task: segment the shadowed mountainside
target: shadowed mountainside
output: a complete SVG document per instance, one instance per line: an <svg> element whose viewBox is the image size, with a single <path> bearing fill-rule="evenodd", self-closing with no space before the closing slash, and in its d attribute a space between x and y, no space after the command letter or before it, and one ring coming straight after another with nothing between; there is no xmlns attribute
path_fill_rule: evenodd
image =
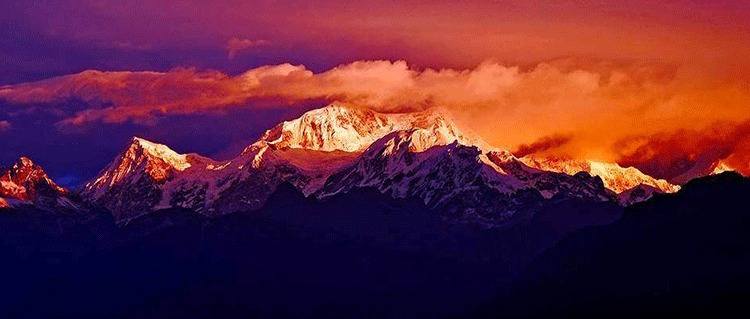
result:
<svg viewBox="0 0 750 319"><path fill-rule="evenodd" d="M484 229L480 226L447 222L439 215L430 213L419 199L395 200L373 189L355 189L322 202L304 197L293 185L282 184L261 210L208 218L188 210L170 209L146 215L118 228L110 216L77 220L72 216L51 216L29 219L35 212L13 212L0 216L0 235L4 265L1 312L5 316L46 317L50 315L110 317L193 317L217 315L248 317L291 316L360 317L446 316L463 314L495 296L508 277L567 233L586 225L606 223L618 218L621 208L615 204L560 201L532 216L520 216L505 228Z"/></svg>
<svg viewBox="0 0 750 319"><path fill-rule="evenodd" d="M516 279L494 310L478 314L531 317L636 317L666 315L714 316L720 313L747 314L746 300L750 293L750 276L747 271L750 267L750 214L747 207L747 199L750 194L750 180L732 172L691 180L678 194L660 195L646 202L627 207L621 219L610 225L588 228L575 232L537 258L525 272Z"/></svg>

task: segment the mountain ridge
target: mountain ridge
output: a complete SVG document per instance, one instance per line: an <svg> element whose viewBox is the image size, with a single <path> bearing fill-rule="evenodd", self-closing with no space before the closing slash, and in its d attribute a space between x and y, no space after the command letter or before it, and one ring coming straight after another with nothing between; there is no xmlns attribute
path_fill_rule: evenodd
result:
<svg viewBox="0 0 750 319"><path fill-rule="evenodd" d="M655 193L678 191L679 186L646 175L634 168L623 168L616 164L574 160L547 159L530 156L518 158L508 151L492 147L472 134L461 131L446 115L431 110L413 113L382 113L339 103L333 103L325 107L312 110L295 119L283 122L266 131L258 140L245 148L237 157L222 162L195 154L179 154L165 145L134 137L101 173L85 185L80 193L86 200L109 210L118 221L123 223L154 210L173 207L192 209L206 216L222 215L237 211L258 209L281 183L290 183L305 195L322 200L338 193L361 187L373 187L393 197L416 196L436 210L448 210L459 219L477 215L477 208L483 206L481 215L497 222L517 212L538 206L539 202L558 197L576 198L593 201L610 201L625 205L645 200Z"/></svg>

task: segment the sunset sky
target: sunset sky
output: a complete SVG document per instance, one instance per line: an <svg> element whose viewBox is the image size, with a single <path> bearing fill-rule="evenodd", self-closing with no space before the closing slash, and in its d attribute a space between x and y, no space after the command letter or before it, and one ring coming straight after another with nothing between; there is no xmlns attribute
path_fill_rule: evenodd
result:
<svg viewBox="0 0 750 319"><path fill-rule="evenodd" d="M136 135L169 145L179 152L196 152L219 159L232 157L272 125L337 100L390 113L439 107L452 114L462 126L479 134L492 145L518 152L612 161L635 166L656 177L673 178L698 160L721 160L745 173L750 173L750 18L750 1L381 1L326 3L315 1L22 1L0 3L0 166L26 154L44 166L64 186L79 186L112 159L130 136Z"/></svg>

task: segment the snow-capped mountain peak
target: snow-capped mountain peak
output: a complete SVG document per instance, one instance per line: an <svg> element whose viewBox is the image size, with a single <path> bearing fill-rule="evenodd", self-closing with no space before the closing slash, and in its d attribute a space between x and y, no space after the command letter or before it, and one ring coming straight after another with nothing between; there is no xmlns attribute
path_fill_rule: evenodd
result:
<svg viewBox="0 0 750 319"><path fill-rule="evenodd" d="M171 182L180 179L198 177L207 172L213 172L219 164L214 161L195 154L179 154L165 145L149 141L135 136L111 163L93 180L85 185L82 191L82 195L92 202L105 207L111 211L117 220L127 220L149 212L153 210L166 200L168 206L170 198L168 195Z"/></svg>
<svg viewBox="0 0 750 319"><path fill-rule="evenodd" d="M400 152L421 153L433 147L438 146L446 145L465 140L460 134L449 127L439 126L431 129L415 129L396 131L389 134L369 146L365 152L366 154L376 152L380 152L379 156L390 156Z"/></svg>
<svg viewBox="0 0 750 319"><path fill-rule="evenodd" d="M183 171L191 167L188 155L180 154L174 151L167 146L149 141L138 137L134 137L129 144L112 163L110 163L95 180L85 185L85 192L100 194L110 188L122 183L130 179L138 179L140 174L144 173L158 183L166 180L176 171Z"/></svg>
<svg viewBox="0 0 750 319"><path fill-rule="evenodd" d="M350 152L361 151L374 141L374 137L387 134L390 130L391 124L386 117L370 110L346 107L338 104L333 104L323 108L312 110L293 120L284 122L267 131L260 140L279 148L293 148L326 151L340 150Z"/></svg>
<svg viewBox="0 0 750 319"><path fill-rule="evenodd" d="M152 142L138 137L134 137L130 146L129 151L137 152L141 151L147 154L151 157L159 158L160 159L172 167L177 170L182 171L190 167L191 165L187 158L187 155L177 153L165 145Z"/></svg>
<svg viewBox="0 0 750 319"><path fill-rule="evenodd" d="M334 103L328 106L310 111L296 119L284 122L269 130L259 140L278 148L292 148L322 151L329 151L362 152L374 142L390 133L401 130L422 129L438 133L444 136L454 136L461 140L469 140L456 127L451 121L441 114L429 111L410 113L381 113L368 109L351 106L339 103Z"/></svg>
<svg viewBox="0 0 750 319"><path fill-rule="evenodd" d="M374 142L357 160L354 164L332 175L316 195L320 198L325 198L349 191L354 188L370 187L397 198L413 197L421 199L429 207L440 211L457 213L460 217L474 220L488 218L495 220L501 220L511 215L531 198L508 201L516 192L525 187L523 183L512 176L503 173L501 169L489 165L482 160L483 152L477 146L463 145L461 137L458 133L443 129L439 126L433 126L428 129L415 129L395 131Z"/></svg>
<svg viewBox="0 0 750 319"><path fill-rule="evenodd" d="M657 179L643 173L639 170L633 167L624 168L615 163L609 163L569 159L553 158L547 158L532 156L526 156L520 159L523 163L531 167L542 170L564 173L569 175L573 175L580 172L586 172L593 176L597 176L602 179L606 188L618 194L641 185L647 185L653 187L661 192L670 193L678 191L680 187L661 179Z"/></svg>

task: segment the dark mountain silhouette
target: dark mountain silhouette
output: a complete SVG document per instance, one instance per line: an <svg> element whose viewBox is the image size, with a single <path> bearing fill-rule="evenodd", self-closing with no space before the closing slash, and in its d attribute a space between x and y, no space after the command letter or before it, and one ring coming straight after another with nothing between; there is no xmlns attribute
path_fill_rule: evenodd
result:
<svg viewBox="0 0 750 319"><path fill-rule="evenodd" d="M502 229L446 222L441 215L430 213L420 199L394 199L374 189L360 188L320 201L304 197L294 186L284 182L261 210L210 218L185 209L169 209L147 214L117 228L112 217L104 213L98 218L81 219L36 211L30 206L24 211L0 216L4 266L0 291L0 316L5 317L47 317L53 315L72 317L191 317L217 316L252 317L400 317L412 315L439 317L464 314L497 294L499 287L531 260L566 234L587 225L608 223L617 218L621 210L617 204L562 200L532 216L520 216Z"/></svg>
<svg viewBox="0 0 750 319"><path fill-rule="evenodd" d="M529 168L505 152L489 152L486 160L477 148L453 144L435 146L411 132L399 132L409 143L390 143L387 136L374 144L387 146L366 151L355 164L341 166L340 153L315 154L320 162L306 163L299 154L268 148L264 152L251 148L243 162L218 165L205 158L174 153L166 147L138 139L94 184L112 186L114 180L147 181L145 193L136 188L102 192L111 204L125 204L126 219L99 202L88 203L81 197L56 186L37 165L23 158L3 175L5 204L0 210L0 283L0 317L323 317L443 317L634 316L681 313L711 315L719 308L740 311L750 283L750 240L746 200L750 192L750 180L732 172L693 180L676 194L664 194L642 185L625 192L629 200L617 199L600 178L583 171L571 175ZM225 165L234 164L227 178L208 188L184 188L194 182L204 182ZM193 206L206 198L236 205L230 214L212 214L209 206ZM270 161L268 175L245 175L245 164L261 166L263 156ZM477 208L518 208L494 222ZM325 163L342 170L327 183L317 163ZM518 188L512 197L499 196L498 190L515 185L530 185L534 188ZM149 205L132 210L144 197L150 199ZM150 188L152 181L162 181L165 188ZM652 198L623 209L622 203L639 201ZM169 178L184 171L184 181ZM165 202L162 191L171 191L170 200ZM426 151L409 154L412 146ZM309 192L317 187L326 192L322 193Z"/></svg>
<svg viewBox="0 0 750 319"><path fill-rule="evenodd" d="M750 180L732 172L692 180L681 191L672 195L660 195L646 202L631 206L625 210L622 219L610 225L589 228L578 231L564 239L533 262L530 267L515 280L512 289L507 290L498 305L482 309L477 315L516 317L642 317L673 315L705 316L718 316L722 313L746 316L748 312L745 301L750 294L750 234L750 213L746 202L750 194Z"/></svg>

